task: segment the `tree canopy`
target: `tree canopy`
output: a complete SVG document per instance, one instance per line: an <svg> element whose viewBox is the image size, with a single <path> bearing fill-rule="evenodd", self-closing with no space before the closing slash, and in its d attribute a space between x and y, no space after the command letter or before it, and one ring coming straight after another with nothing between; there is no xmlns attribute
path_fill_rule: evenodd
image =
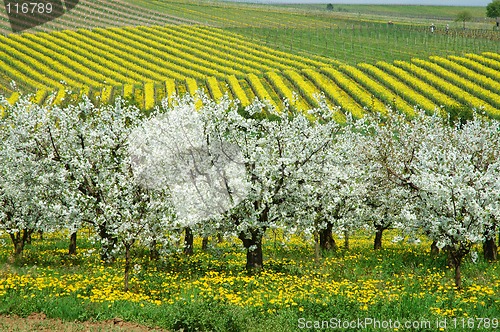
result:
<svg viewBox="0 0 500 332"><path fill-rule="evenodd" d="M486 10L487 17L496 18L496 17L500 17L500 0L494 0L489 4L487 5Z"/></svg>

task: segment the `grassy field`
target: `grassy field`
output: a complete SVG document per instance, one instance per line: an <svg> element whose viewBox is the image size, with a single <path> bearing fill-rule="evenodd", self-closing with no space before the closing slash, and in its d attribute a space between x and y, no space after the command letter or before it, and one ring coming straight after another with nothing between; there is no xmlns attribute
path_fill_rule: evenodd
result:
<svg viewBox="0 0 500 332"><path fill-rule="evenodd" d="M245 253L240 250L239 243L228 240L222 243L213 243L206 252L200 251L200 240L195 241L195 256L187 257L180 254L172 254L159 261L150 261L143 250L136 251L130 292L122 292L123 260L110 264L100 263L96 248L85 238L80 240L78 255L67 256L67 240L60 234L45 234L43 241L34 236L31 244L26 247L23 258L14 262L9 259L11 249L5 235L0 253L0 313L25 317L34 312L41 312L48 318L60 318L70 321L105 320L119 319L174 330L195 331L290 331L299 330L300 319L328 321L332 318L348 321L370 317L385 320L431 322L432 326L439 320L466 317L498 318L498 307L500 303L500 272L496 264L491 265L479 259L476 264L468 260L463 268L465 286L461 292L454 289L451 269L446 268L446 256L430 257L429 244L425 239L421 244L393 243L391 233L386 234L383 250L373 251L371 238L361 233L352 237L349 251L341 248L335 252L327 253L319 263L314 262L314 246L309 238L299 236L286 240L279 234L269 233L264 246L266 270L258 275L248 275L244 269ZM436 331L434 327L420 329L420 331Z"/></svg>
<svg viewBox="0 0 500 332"><path fill-rule="evenodd" d="M479 7L469 6L465 7L461 6L436 6L414 5L375 5L335 4L335 1L332 1L333 7L333 12L341 12L362 15L367 15L394 16L400 19L427 19L454 20L457 14L462 11L467 11L471 13L474 20L484 20L486 15L485 7ZM279 5L288 8L293 8L301 10L308 10L327 11L326 4L291 4L287 5Z"/></svg>
<svg viewBox="0 0 500 332"><path fill-rule="evenodd" d="M397 24L392 26L382 23L359 21L357 22L346 22L325 28L287 28L283 29L269 28L226 28L226 30L239 33L246 36L252 40L277 49L306 56L312 54L333 58L349 64L366 63L374 63L382 59L386 61L403 60L407 61L413 58L425 58L432 55L446 56L474 52L492 51L496 52L500 50L500 33L489 31L465 31L455 28L446 33L444 25L438 25L436 33L430 33L428 27Z"/></svg>

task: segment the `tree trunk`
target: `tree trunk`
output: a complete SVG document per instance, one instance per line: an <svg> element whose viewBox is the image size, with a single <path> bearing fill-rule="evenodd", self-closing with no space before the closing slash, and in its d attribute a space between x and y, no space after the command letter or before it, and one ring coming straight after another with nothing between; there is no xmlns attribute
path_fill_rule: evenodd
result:
<svg viewBox="0 0 500 332"><path fill-rule="evenodd" d="M149 257L150 261L157 261L159 257L159 252L157 246L157 241L155 240L154 239L150 245L149 253Z"/></svg>
<svg viewBox="0 0 500 332"><path fill-rule="evenodd" d="M262 239L265 229L250 229L248 233L241 232L239 235L240 240L242 241L244 246L247 251L246 260L246 268L249 273L257 272L263 269Z"/></svg>
<svg viewBox="0 0 500 332"><path fill-rule="evenodd" d="M456 289L460 289L462 288L461 275L461 259L459 258L455 260L455 277L454 275L455 282L455 286L458 288Z"/></svg>
<svg viewBox="0 0 500 332"><path fill-rule="evenodd" d="M493 237L486 239L484 243L483 244L483 249L484 259L490 261L495 261L497 260L498 252L497 246L495 242L496 239Z"/></svg>
<svg viewBox="0 0 500 332"><path fill-rule="evenodd" d="M205 251L208 249L208 245L209 241L208 236L204 236L202 240L202 250Z"/></svg>
<svg viewBox="0 0 500 332"><path fill-rule="evenodd" d="M124 279L124 291L128 293L129 287L130 270L131 264L131 260L130 249L132 244L128 242L124 244L125 248L125 260Z"/></svg>
<svg viewBox="0 0 500 332"><path fill-rule="evenodd" d="M431 256L435 256L434 257L439 255L440 250L438 246L437 245L437 241L433 241L431 245L431 251L430 249L431 255Z"/></svg>
<svg viewBox="0 0 500 332"><path fill-rule="evenodd" d="M43 231L41 230L38 231L39 237L39 238L42 242L43 240Z"/></svg>
<svg viewBox="0 0 500 332"><path fill-rule="evenodd" d="M344 231L344 248L347 250L349 250L350 246L349 241L349 233L348 231Z"/></svg>
<svg viewBox="0 0 500 332"><path fill-rule="evenodd" d="M319 232L321 231L315 230L314 234L315 250L315 262L318 266L320 262L320 248L321 246L320 241L321 243Z"/></svg>
<svg viewBox="0 0 500 332"><path fill-rule="evenodd" d="M224 242L224 238L220 232L218 233L217 234L217 243L219 243L219 244Z"/></svg>
<svg viewBox="0 0 500 332"><path fill-rule="evenodd" d="M21 241L16 241L14 244L14 254L15 258L17 258L21 257L23 252L24 246L23 242Z"/></svg>
<svg viewBox="0 0 500 332"><path fill-rule="evenodd" d="M31 232L29 232L26 239L25 243L29 245L33 244L32 243L32 239Z"/></svg>
<svg viewBox="0 0 500 332"><path fill-rule="evenodd" d="M375 234L374 245L374 250L378 250L382 249L382 240L384 228L380 227L378 227Z"/></svg>
<svg viewBox="0 0 500 332"><path fill-rule="evenodd" d="M16 259L22 256L23 250L28 238L32 231L31 231L27 229L24 229L20 231L15 233L10 233L10 235L12 242L14 246L14 258Z"/></svg>
<svg viewBox="0 0 500 332"><path fill-rule="evenodd" d="M327 227L324 229L319 230L319 234L320 246L322 250L333 251L337 249L337 245L333 237L332 232L333 226L331 223L327 223Z"/></svg>
<svg viewBox="0 0 500 332"><path fill-rule="evenodd" d="M76 255L77 243L77 233L75 230L70 236L70 241L68 253L70 255Z"/></svg>
<svg viewBox="0 0 500 332"><path fill-rule="evenodd" d="M185 255L189 256L193 254L194 253L193 249L193 245L194 239L193 233L190 227L186 227L185 230L184 247L183 251Z"/></svg>
<svg viewBox="0 0 500 332"><path fill-rule="evenodd" d="M109 234L106 227L105 223L101 225L99 225L99 235L101 239L102 246L100 255L102 260L106 262L114 261L115 259L112 254L112 251L116 246L118 239Z"/></svg>

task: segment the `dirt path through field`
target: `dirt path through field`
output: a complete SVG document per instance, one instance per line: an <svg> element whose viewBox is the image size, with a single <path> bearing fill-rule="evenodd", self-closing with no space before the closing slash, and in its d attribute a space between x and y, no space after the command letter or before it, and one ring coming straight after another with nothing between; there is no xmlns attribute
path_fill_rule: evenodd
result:
<svg viewBox="0 0 500 332"><path fill-rule="evenodd" d="M22 318L14 315L0 315L0 332L30 332L34 331L61 332L106 332L110 331L115 332L121 331L140 332L149 331L162 332L166 332L167 330L156 328L151 328L141 325L124 321L120 319L111 320L100 322L67 322L57 319L52 319L46 318L45 314L35 313L26 318Z"/></svg>

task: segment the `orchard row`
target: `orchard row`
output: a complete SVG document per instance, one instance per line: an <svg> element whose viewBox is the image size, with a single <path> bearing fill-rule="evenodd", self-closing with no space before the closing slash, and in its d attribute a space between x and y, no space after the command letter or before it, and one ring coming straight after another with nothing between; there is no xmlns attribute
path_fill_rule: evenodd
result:
<svg viewBox="0 0 500 332"><path fill-rule="evenodd" d="M334 248L333 233L348 236L361 229L373 232L375 250L381 247L383 231L396 228L402 237L418 238L424 236L433 241L433 250L445 249L455 270L455 284L460 289L462 262L476 245L484 245L485 258L496 260L496 239L500 225L500 123L480 110L461 108L458 113L444 115L438 111L430 115L415 107L410 115L388 108L382 113L370 113L357 120L323 103L306 113L289 106L282 110L257 100L243 108L240 103L224 97L217 103L205 95L198 101L187 96L162 102L162 107L147 115L138 108L118 99L114 105L95 106L84 96L82 102L64 107L40 106L23 97L13 107L2 101L6 109L0 123L0 203L0 228L11 236L15 255L21 255L29 235L35 231L50 232L65 229L72 234L70 251L75 252L78 230L90 228L101 247L101 259L108 260L125 253L125 290L128 286L132 248L137 245L166 253L181 231L185 232L186 251L192 250L193 235L208 236L223 234L240 238L246 253L246 268L251 272L264 267L262 239L267 231L279 229L288 234L303 232L315 235L317 260L321 248ZM150 84L145 90L155 90Z"/></svg>

